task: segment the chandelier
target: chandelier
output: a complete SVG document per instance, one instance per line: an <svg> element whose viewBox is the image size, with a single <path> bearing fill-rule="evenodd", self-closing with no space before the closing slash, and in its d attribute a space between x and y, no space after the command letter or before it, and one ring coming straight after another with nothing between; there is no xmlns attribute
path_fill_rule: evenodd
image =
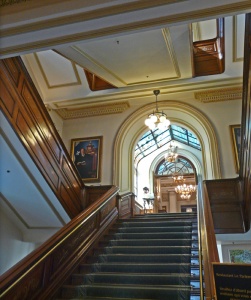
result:
<svg viewBox="0 0 251 300"><path fill-rule="evenodd" d="M153 92L156 97L156 110L152 112L154 113L149 114L147 119L145 121L145 125L149 127L150 130L157 128L161 129L166 128L170 125L170 121L168 120L166 114L162 111L161 113L158 109L157 101L157 97L160 92L159 90L154 90Z"/></svg>
<svg viewBox="0 0 251 300"><path fill-rule="evenodd" d="M183 185L179 185L175 188L175 192L179 194L182 199L188 199L190 198L192 193L196 191L196 187L195 185L191 185L181 184Z"/></svg>
<svg viewBox="0 0 251 300"><path fill-rule="evenodd" d="M177 149L177 146L172 146L170 142L170 145L168 149L166 154L165 155L165 160L169 162L175 162L178 156L177 151L176 153Z"/></svg>
<svg viewBox="0 0 251 300"><path fill-rule="evenodd" d="M174 173L172 177L174 182L175 183L179 185L184 183L185 181L185 177L184 179L183 175L179 175L179 173Z"/></svg>

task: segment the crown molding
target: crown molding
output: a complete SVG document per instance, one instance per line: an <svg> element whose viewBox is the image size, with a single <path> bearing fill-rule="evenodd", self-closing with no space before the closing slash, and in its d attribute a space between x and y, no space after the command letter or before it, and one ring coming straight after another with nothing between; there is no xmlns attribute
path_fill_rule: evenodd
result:
<svg viewBox="0 0 251 300"><path fill-rule="evenodd" d="M97 116L105 115L122 113L130 107L128 102L122 102L120 103L115 103L103 105L93 106L89 106L85 108L73 109L64 109L66 108L61 109L57 109L53 110L64 120L68 119L72 119Z"/></svg>
<svg viewBox="0 0 251 300"><path fill-rule="evenodd" d="M240 87L235 87L233 88L229 88L203 91L204 92L198 92L194 93L195 99L199 101L204 103L217 102L234 100L238 100L242 99L242 88Z"/></svg>

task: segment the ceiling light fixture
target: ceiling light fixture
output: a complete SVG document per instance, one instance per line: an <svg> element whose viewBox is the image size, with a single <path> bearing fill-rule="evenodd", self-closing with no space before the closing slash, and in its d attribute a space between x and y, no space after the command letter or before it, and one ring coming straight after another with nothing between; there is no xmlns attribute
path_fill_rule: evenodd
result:
<svg viewBox="0 0 251 300"><path fill-rule="evenodd" d="M174 183L178 184L179 185L184 183L185 181L184 177L182 176L184 175L179 175L179 173L173 173L173 176L172 176Z"/></svg>
<svg viewBox="0 0 251 300"><path fill-rule="evenodd" d="M181 195L179 196L184 199L188 199L190 198L192 193L196 191L196 186L194 185L190 185L182 184L184 185L179 185L175 188L175 192Z"/></svg>
<svg viewBox="0 0 251 300"><path fill-rule="evenodd" d="M165 160L169 162L175 162L178 156L177 150L177 146L172 146L170 142L169 148L167 149L167 153L165 155Z"/></svg>
<svg viewBox="0 0 251 300"><path fill-rule="evenodd" d="M162 111L161 113L158 109L157 100L157 96L159 95L160 91L158 90L154 90L153 92L156 97L156 110L152 112L154 113L149 114L147 119L145 121L145 125L149 127L150 130L157 128L161 129L166 128L170 125L170 121L167 119L167 115Z"/></svg>

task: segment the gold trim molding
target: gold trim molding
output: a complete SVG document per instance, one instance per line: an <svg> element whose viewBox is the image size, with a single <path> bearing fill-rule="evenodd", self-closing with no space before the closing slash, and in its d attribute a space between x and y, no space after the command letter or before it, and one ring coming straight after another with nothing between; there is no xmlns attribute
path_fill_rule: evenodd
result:
<svg viewBox="0 0 251 300"><path fill-rule="evenodd" d="M201 102L205 103L214 102L227 101L234 100L238 100L242 99L242 88L240 87L237 87L233 88L228 88L224 89L210 90L203 92L197 92L193 95L195 95L195 99Z"/></svg>
<svg viewBox="0 0 251 300"><path fill-rule="evenodd" d="M97 116L112 114L116 114L124 112L124 111L130 107L130 106L128 102L121 102L119 103L115 103L103 105L94 106L90 106L85 108L73 109L68 109L62 108L64 109L55 109L54 111L58 113L58 115L64 119L64 120L68 119L72 119Z"/></svg>

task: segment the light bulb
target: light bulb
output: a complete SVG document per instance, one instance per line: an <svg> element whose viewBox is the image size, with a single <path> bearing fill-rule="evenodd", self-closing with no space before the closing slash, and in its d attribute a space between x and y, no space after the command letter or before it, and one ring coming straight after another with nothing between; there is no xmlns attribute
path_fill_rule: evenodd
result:
<svg viewBox="0 0 251 300"><path fill-rule="evenodd" d="M157 116L155 115L153 115L150 117L152 122L157 122Z"/></svg>

